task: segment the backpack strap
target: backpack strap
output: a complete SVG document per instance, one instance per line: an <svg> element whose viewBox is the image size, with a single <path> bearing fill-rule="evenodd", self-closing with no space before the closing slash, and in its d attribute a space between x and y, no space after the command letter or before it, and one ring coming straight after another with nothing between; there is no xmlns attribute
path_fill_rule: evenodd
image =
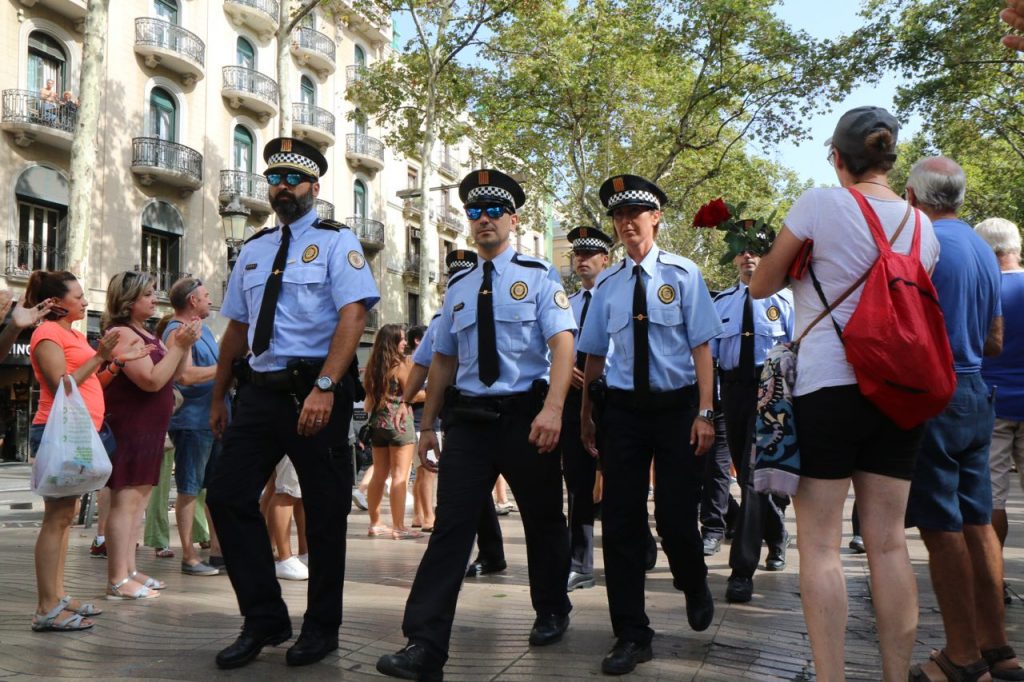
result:
<svg viewBox="0 0 1024 682"><path fill-rule="evenodd" d="M831 304L827 301L822 288L814 273L812 265L808 265L808 271L811 277L814 288L825 308L808 326L796 341L797 346L802 340L826 315L830 316L837 333L842 341L842 331L831 313L849 297L856 290L863 285L871 271L871 267L850 287ZM890 240L885 240L883 231L883 244L890 249L907 224L912 208L908 202L906 211L897 229ZM912 252L916 246L919 251L920 216L915 209L916 219L916 228ZM862 200L864 196L855 190L851 189L851 193ZM873 210L868 206L877 223L878 219ZM869 228L872 221L868 218ZM880 223L878 227L881 230Z"/></svg>

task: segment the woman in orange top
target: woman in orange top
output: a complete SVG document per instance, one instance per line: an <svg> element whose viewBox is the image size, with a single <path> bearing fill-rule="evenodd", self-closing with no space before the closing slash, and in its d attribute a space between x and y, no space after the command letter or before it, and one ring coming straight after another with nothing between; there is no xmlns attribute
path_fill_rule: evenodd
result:
<svg viewBox="0 0 1024 682"><path fill-rule="evenodd" d="M102 363L114 358L121 365L146 353L136 337L119 344L120 335L116 332L105 335L94 352L84 334L71 328L72 323L85 318L87 303L81 286L72 273L35 271L29 279L24 299L24 306L52 305L44 320L33 332L30 344L31 365L40 387L39 405L30 431L30 445L33 456L38 448L53 402L55 392L65 374L70 374L79 386L81 395L108 452L112 452L113 443L109 439L109 428L103 424L104 406L102 384L110 381L118 370L118 363L97 375ZM70 631L90 628L94 624L87 616L99 615L100 611L90 604L84 604L63 593L64 566L71 524L76 510L77 496L58 498L44 498L44 517L35 548L38 607L32 621L32 629L38 631Z"/></svg>

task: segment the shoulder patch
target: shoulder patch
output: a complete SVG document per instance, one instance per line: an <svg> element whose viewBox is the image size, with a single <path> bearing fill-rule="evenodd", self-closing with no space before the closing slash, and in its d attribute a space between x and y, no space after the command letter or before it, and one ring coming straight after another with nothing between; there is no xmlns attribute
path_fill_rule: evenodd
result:
<svg viewBox="0 0 1024 682"><path fill-rule="evenodd" d="M625 270L626 264L626 260L624 257L618 268L609 272L609 273L598 281L597 286L598 290L602 286L613 277L621 272Z"/></svg>
<svg viewBox="0 0 1024 682"><path fill-rule="evenodd" d="M546 271L550 269L551 265L545 261L522 255L517 252L512 256L512 262L521 266L542 269Z"/></svg>
<svg viewBox="0 0 1024 682"><path fill-rule="evenodd" d="M448 281L447 285L449 288L466 276L467 274L471 272L478 267L475 263L470 269L462 270L451 276Z"/></svg>
<svg viewBox="0 0 1024 682"><path fill-rule="evenodd" d="M365 265L365 259L362 253L356 250L351 250L348 254L347 259L349 264L356 269L362 269Z"/></svg>
<svg viewBox="0 0 1024 682"><path fill-rule="evenodd" d="M246 244L252 241L261 237L272 233L280 229L276 226L271 228L272 227L265 228L257 232L245 240L242 244Z"/></svg>
<svg viewBox="0 0 1024 682"><path fill-rule="evenodd" d="M336 232L342 229L351 229L346 225L332 219L319 219L313 222L313 227L317 229L322 229L336 231Z"/></svg>
<svg viewBox="0 0 1024 682"><path fill-rule="evenodd" d="M560 289L554 293L554 301L557 306L562 309L568 309L570 305L568 298L564 291Z"/></svg>
<svg viewBox="0 0 1024 682"><path fill-rule="evenodd" d="M684 271L689 272L694 266L693 262L681 256L664 251L661 251L658 255L658 262L675 267Z"/></svg>

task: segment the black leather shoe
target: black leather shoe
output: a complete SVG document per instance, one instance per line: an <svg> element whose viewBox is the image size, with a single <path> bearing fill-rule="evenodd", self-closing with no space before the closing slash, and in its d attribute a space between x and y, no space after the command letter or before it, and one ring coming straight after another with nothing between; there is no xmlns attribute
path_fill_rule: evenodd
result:
<svg viewBox="0 0 1024 682"><path fill-rule="evenodd" d="M273 646L283 643L292 637L290 625L277 632L270 634L263 634L243 629L237 639L229 646L218 653L216 657L216 663L219 668L224 669L238 668L247 664L256 658L264 646Z"/></svg>
<svg viewBox="0 0 1024 682"><path fill-rule="evenodd" d="M706 579L705 579L703 587L694 593L686 593L686 609L688 621L693 630L698 632L706 630L710 625L714 616L714 600Z"/></svg>
<svg viewBox="0 0 1024 682"><path fill-rule="evenodd" d="M752 597L752 578L736 576L730 576L727 583L727 588L725 594L726 601L730 603L746 603L751 601Z"/></svg>
<svg viewBox="0 0 1024 682"><path fill-rule="evenodd" d="M386 655L379 658L376 667L377 671L385 675L402 679L417 680L424 682L443 682L443 668L435 663L426 648L417 644L410 644L394 654Z"/></svg>
<svg viewBox="0 0 1024 682"><path fill-rule="evenodd" d="M620 638L602 661L602 672L609 675L622 675L632 672L637 664L649 661L654 657L650 643L640 644Z"/></svg>
<svg viewBox="0 0 1024 682"><path fill-rule="evenodd" d="M329 633L314 629L304 629L295 644L286 651L286 661L289 666L299 666L308 665L319 661L332 651L338 649L338 632Z"/></svg>
<svg viewBox="0 0 1024 682"><path fill-rule="evenodd" d="M781 543L772 545L769 550L769 553L765 563L765 569L769 571L780 571L784 569L786 565L786 552L790 542L790 535L785 531Z"/></svg>
<svg viewBox="0 0 1024 682"><path fill-rule="evenodd" d="M568 614L560 615L554 614L537 615L529 636L529 644L537 646L544 646L552 644L561 640L569 625L570 619Z"/></svg>
<svg viewBox="0 0 1024 682"><path fill-rule="evenodd" d="M478 559L469 565L466 572L466 577L478 577L478 576L501 572L507 569L507 563L505 560L495 561L484 560Z"/></svg>

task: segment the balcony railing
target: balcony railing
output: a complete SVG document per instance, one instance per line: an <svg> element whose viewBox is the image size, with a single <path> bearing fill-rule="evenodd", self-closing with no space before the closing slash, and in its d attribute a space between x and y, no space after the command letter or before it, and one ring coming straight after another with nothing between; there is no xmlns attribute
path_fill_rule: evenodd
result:
<svg viewBox="0 0 1024 682"><path fill-rule="evenodd" d="M236 90L248 93L276 107L278 99L278 85L272 78L255 70L240 66L224 66L223 71L223 85L224 89Z"/></svg>
<svg viewBox="0 0 1024 682"><path fill-rule="evenodd" d="M384 225L381 221L369 218L356 216L357 217L349 217L346 222L351 228L361 242L366 243L380 247L384 245L385 238L384 233Z"/></svg>
<svg viewBox="0 0 1024 682"><path fill-rule="evenodd" d="M161 298L166 299L170 288L176 281L184 277L192 277L191 273L149 268L142 265L136 264L134 268L135 272L142 272L147 274L154 278L155 282L154 287L156 295Z"/></svg>
<svg viewBox="0 0 1024 682"><path fill-rule="evenodd" d="M376 331L380 326L380 317L379 310L375 308L367 311L366 316L365 331Z"/></svg>
<svg viewBox="0 0 1024 682"><path fill-rule="evenodd" d="M323 55L333 62L335 61L336 48L334 43L328 36L313 29L302 27L296 31L296 42L303 48L314 51Z"/></svg>
<svg viewBox="0 0 1024 682"><path fill-rule="evenodd" d="M220 194L229 198L234 194L238 194L243 203L247 199L269 204L268 185L264 176L240 170L220 170Z"/></svg>
<svg viewBox="0 0 1024 682"><path fill-rule="evenodd" d="M327 132L333 137L335 130L335 116L327 110L307 103L293 103L293 124L308 125Z"/></svg>
<svg viewBox="0 0 1024 682"><path fill-rule="evenodd" d="M5 274L9 277L28 278L33 270L63 270L66 266L67 250L47 247L30 242L7 240L6 245L6 259Z"/></svg>
<svg viewBox="0 0 1024 682"><path fill-rule="evenodd" d="M347 151L351 153L372 157L377 159L383 162L384 156L384 147L381 141L366 134L355 133L347 134Z"/></svg>
<svg viewBox="0 0 1024 682"><path fill-rule="evenodd" d="M2 119L4 123L23 123L37 125L72 134L77 123L78 109L77 105L67 105L40 97L37 91L10 89L3 91Z"/></svg>
<svg viewBox="0 0 1024 682"><path fill-rule="evenodd" d="M445 156L441 159L440 166L440 170L444 173L454 178L458 173L457 162L451 156Z"/></svg>
<svg viewBox="0 0 1024 682"><path fill-rule="evenodd" d="M367 65L356 64L358 65L350 65L346 67L347 80L347 84L352 84L358 82L364 78L367 70Z"/></svg>
<svg viewBox="0 0 1024 682"><path fill-rule="evenodd" d="M441 226L445 228L461 234L465 234L467 230L464 216L452 209L442 210L439 219Z"/></svg>
<svg viewBox="0 0 1024 682"><path fill-rule="evenodd" d="M268 16L276 22L279 15L279 4L277 0L228 0L232 4L243 5L260 11Z"/></svg>
<svg viewBox="0 0 1024 682"><path fill-rule="evenodd" d="M132 168L141 167L156 168L174 172L184 177L190 182L201 183L203 175L202 156L199 152L181 144L155 138L141 137L132 139Z"/></svg>
<svg viewBox="0 0 1024 682"><path fill-rule="evenodd" d="M321 219L332 220L334 219L334 213L335 209L333 204L327 201L319 198L315 200L315 209L319 218Z"/></svg>
<svg viewBox="0 0 1024 682"><path fill-rule="evenodd" d="M413 256L407 256L404 263L403 271L406 276L419 277L420 267L420 258L417 254Z"/></svg>
<svg viewBox="0 0 1024 682"><path fill-rule="evenodd" d="M153 18L136 18L135 23L135 41L137 45L147 45L173 51L187 57L201 66L205 65L205 45L199 37L188 30L164 20Z"/></svg>

